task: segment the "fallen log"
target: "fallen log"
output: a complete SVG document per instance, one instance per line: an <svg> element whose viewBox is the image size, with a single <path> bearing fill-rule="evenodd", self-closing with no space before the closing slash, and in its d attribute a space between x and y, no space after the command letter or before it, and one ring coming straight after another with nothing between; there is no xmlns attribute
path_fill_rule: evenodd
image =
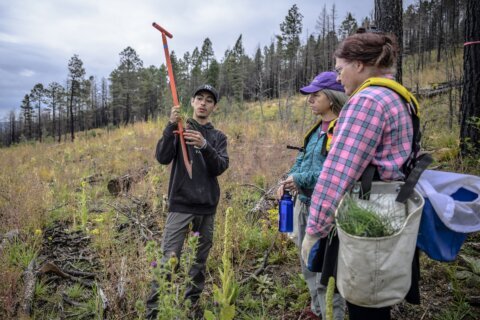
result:
<svg viewBox="0 0 480 320"><path fill-rule="evenodd" d="M87 281L81 278L76 277L71 275L67 273L52 262L46 262L46 263L42 265L38 272L41 274L49 273L50 272L55 274L61 277L61 278L65 278L75 282L78 282L86 287L90 288L94 285L92 281Z"/></svg>
<svg viewBox="0 0 480 320"><path fill-rule="evenodd" d="M102 313L105 320L106 317L105 312L107 311L108 307L108 300L105 294L100 286L97 286L97 291L100 298L102 302Z"/></svg>
<svg viewBox="0 0 480 320"><path fill-rule="evenodd" d="M121 193L127 193L130 189L133 184L138 182L142 180L148 173L150 169L149 167L145 167L138 170L132 173L128 173L119 177L114 178L109 181L107 186L108 190L112 195L117 196Z"/></svg>
<svg viewBox="0 0 480 320"><path fill-rule="evenodd" d="M422 88L412 91L412 93L416 96L420 98L428 98L447 93L452 89L461 87L463 85L463 81L461 80L458 80L446 82L441 83L437 83L431 84L431 88Z"/></svg>
<svg viewBox="0 0 480 320"><path fill-rule="evenodd" d="M468 296L470 297L466 297L467 302L471 305L474 306L480 306L480 296Z"/></svg>
<svg viewBox="0 0 480 320"><path fill-rule="evenodd" d="M94 174L84 178L83 180L89 184L92 185L102 181L103 175L101 173L97 173L95 174Z"/></svg>
<svg viewBox="0 0 480 320"><path fill-rule="evenodd" d="M252 222L256 222L262 215L264 213L275 206L276 205L276 201L275 194L279 186L279 184L277 184L267 190L261 198L260 198L252 209L248 211L248 214L250 218L249 220Z"/></svg>
<svg viewBox="0 0 480 320"><path fill-rule="evenodd" d="M117 286L117 300L119 305L122 310L125 310L126 305L125 304L125 296L126 276L127 270L126 261L126 257L122 257L120 269L120 277Z"/></svg>
<svg viewBox="0 0 480 320"><path fill-rule="evenodd" d="M23 300L21 306L21 311L26 315L30 316L31 314L34 297L36 281L36 271L35 273L36 263L35 259L36 258L32 259L27 268L24 272L23 276L24 282L24 291Z"/></svg>

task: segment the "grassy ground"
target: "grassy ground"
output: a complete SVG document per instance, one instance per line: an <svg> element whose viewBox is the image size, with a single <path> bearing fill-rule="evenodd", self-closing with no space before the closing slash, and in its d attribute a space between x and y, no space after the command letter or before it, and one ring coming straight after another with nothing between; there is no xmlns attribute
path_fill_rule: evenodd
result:
<svg viewBox="0 0 480 320"><path fill-rule="evenodd" d="M166 217L165 196L167 192L169 167L159 165L154 158L155 145L167 120L162 118L157 121L137 124L111 131L99 130L80 133L74 143L31 143L0 150L0 235L17 230L19 235L2 243L0 257L0 319L29 318L21 315L27 281L22 273L34 258L37 263L37 276L31 313L33 319L93 319L100 315L110 319L141 319L144 315L146 297L154 271L151 266ZM202 300L203 307L210 310L219 310L218 296L213 287L226 287L219 274L224 249L226 209L232 207L231 223L233 227L228 236L233 245L231 254L235 279L239 284L234 319L302 319L302 311L309 303L308 291L301 277L295 245L277 231L277 214L274 207L253 214L251 210L266 191L272 188L293 163L296 152L284 148L287 144L300 145L303 133L314 119L305 108L305 100L298 95L289 101L291 113L285 111L285 101L271 101L260 106L256 104L230 108L227 119L220 109L213 123L228 135L230 167L220 178L222 195L217 214L214 245L209 258L207 284ZM476 280L459 276L459 271L474 270L469 261L461 257L454 263L438 263L422 256L422 306L404 304L394 307L394 319L475 319L480 313L470 298L480 295ZM435 155L437 169L479 174L478 159L458 161L458 127L455 120L450 126L448 119L448 104L444 97L422 102L425 148ZM107 187L110 180L128 174L135 175L142 172L127 192L112 196ZM470 237L462 252L467 257L479 258L478 234ZM170 292L176 299L171 306L181 306L183 301ZM257 277L250 276L261 266L266 266ZM278 118L279 105L287 120ZM52 265L65 272L58 272ZM176 287L184 285L180 280Z"/></svg>

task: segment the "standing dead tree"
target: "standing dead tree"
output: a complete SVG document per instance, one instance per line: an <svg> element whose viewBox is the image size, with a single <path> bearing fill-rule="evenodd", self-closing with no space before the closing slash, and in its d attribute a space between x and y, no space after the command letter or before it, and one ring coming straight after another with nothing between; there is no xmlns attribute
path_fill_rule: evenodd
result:
<svg viewBox="0 0 480 320"><path fill-rule="evenodd" d="M461 132L460 130L461 151L462 155L469 155L478 157L480 150L480 2L476 0L467 0L467 13L465 23L464 63L464 83L461 108Z"/></svg>

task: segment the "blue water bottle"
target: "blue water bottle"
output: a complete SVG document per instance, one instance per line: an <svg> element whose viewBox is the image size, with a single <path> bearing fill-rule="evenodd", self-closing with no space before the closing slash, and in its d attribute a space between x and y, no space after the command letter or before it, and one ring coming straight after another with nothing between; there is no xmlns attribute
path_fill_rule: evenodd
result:
<svg viewBox="0 0 480 320"><path fill-rule="evenodd" d="M293 231L293 201L291 196L288 190L285 191L280 201L279 206L279 231L286 233Z"/></svg>

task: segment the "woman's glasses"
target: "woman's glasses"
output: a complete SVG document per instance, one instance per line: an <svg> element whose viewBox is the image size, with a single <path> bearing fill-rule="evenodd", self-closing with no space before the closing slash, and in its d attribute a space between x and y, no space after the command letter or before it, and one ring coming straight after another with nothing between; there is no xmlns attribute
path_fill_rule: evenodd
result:
<svg viewBox="0 0 480 320"><path fill-rule="evenodd" d="M353 62L348 62L350 63L347 63L342 66L337 67L333 70L336 72L337 76L340 76L344 68L348 65L352 63Z"/></svg>

